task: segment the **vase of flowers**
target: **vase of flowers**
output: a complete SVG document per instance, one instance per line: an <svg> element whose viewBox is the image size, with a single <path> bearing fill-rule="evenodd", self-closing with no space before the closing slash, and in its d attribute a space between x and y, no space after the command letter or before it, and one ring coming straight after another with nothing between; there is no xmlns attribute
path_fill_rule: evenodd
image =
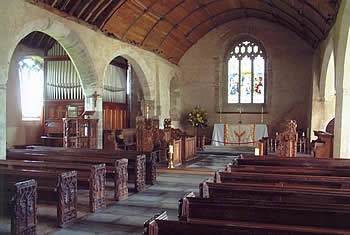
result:
<svg viewBox="0 0 350 235"><path fill-rule="evenodd" d="M200 106L195 106L195 107L192 111L187 114L187 120L190 125L196 128L200 128L207 127L208 123L207 113L204 109L203 111Z"/></svg>

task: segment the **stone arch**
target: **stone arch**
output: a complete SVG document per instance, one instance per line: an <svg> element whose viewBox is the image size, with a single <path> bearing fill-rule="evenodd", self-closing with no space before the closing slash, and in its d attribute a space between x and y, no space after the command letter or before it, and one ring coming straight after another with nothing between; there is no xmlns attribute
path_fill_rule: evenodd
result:
<svg viewBox="0 0 350 235"><path fill-rule="evenodd" d="M145 60L139 55L135 51L128 48L124 48L119 50L115 53L109 58L109 62L115 58L119 56L127 59L132 69L132 73L136 74L136 79L132 82L133 84L131 95L131 104L132 108L129 110L131 111L130 118L129 122L131 128L136 126L136 117L141 115L145 112L144 107L145 101L150 101L155 100L155 92L151 92L149 82L150 77L151 79L151 71ZM155 108L153 104L153 112L151 109L151 113L154 113L156 106ZM108 64L105 65L104 74L106 70L108 65Z"/></svg>
<svg viewBox="0 0 350 235"><path fill-rule="evenodd" d="M128 47L129 48L123 48L117 51L110 57L108 61L110 61L119 56L126 58L129 62L135 71L137 73L140 84L142 86L144 98L145 100L149 100L154 99L154 98L150 89L150 80L152 72L149 66L149 62L148 64L145 59L137 53L135 49L132 49ZM105 71L106 69L108 64L105 65Z"/></svg>
<svg viewBox="0 0 350 235"><path fill-rule="evenodd" d="M334 45L333 38L331 38L328 42L326 47L325 50L322 62L320 78L320 96L321 100L326 101L333 97L335 92L335 70L334 49Z"/></svg>
<svg viewBox="0 0 350 235"><path fill-rule="evenodd" d="M78 35L74 33L71 29L62 23L55 21L51 19L47 18L48 19L42 19L29 22L23 26L23 28L15 37L14 43L12 47L9 52L9 56L8 60L10 60L14 51L20 40L32 32L39 31L44 33L50 36L60 43L69 55L79 75L85 95L88 96L94 93L98 87L97 77L95 69L94 64L89 54L88 50Z"/></svg>

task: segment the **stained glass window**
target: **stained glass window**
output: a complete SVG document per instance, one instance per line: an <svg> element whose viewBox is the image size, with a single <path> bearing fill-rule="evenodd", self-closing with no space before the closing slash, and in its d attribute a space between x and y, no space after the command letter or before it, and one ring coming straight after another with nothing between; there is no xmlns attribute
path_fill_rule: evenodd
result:
<svg viewBox="0 0 350 235"><path fill-rule="evenodd" d="M261 104L265 103L265 83L266 85L265 71L266 63L264 50L254 39L245 39L234 44L230 53L230 57L228 60L228 103L237 104L248 104L252 103L257 104Z"/></svg>

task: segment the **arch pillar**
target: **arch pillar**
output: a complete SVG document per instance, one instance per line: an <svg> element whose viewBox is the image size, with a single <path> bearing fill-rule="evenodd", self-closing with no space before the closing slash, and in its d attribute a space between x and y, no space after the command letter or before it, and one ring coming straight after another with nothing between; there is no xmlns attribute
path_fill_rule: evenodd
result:
<svg viewBox="0 0 350 235"><path fill-rule="evenodd" d="M0 84L0 107L2 107L3 112L0 112L0 158L1 160L5 160L6 158L6 149L7 145L6 140L7 139L6 134L7 127L6 118L6 103L7 89L6 84ZM1 74L1 70L0 72Z"/></svg>
<svg viewBox="0 0 350 235"><path fill-rule="evenodd" d="M336 44L336 105L335 112L334 141L333 158L350 158L350 121L349 123L350 110L348 105L350 102L350 38L349 34L350 20L350 15L347 13L350 12L350 2L345 0L342 4L338 14L337 24L335 26L338 32Z"/></svg>

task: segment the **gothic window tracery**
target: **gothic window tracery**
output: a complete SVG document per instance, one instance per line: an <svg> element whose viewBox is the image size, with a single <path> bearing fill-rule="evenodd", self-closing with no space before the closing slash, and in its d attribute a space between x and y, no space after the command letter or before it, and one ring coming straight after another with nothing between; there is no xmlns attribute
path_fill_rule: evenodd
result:
<svg viewBox="0 0 350 235"><path fill-rule="evenodd" d="M245 37L233 44L233 46L229 53L227 61L227 104L265 104L266 82L266 56L264 48L257 42L254 39Z"/></svg>

